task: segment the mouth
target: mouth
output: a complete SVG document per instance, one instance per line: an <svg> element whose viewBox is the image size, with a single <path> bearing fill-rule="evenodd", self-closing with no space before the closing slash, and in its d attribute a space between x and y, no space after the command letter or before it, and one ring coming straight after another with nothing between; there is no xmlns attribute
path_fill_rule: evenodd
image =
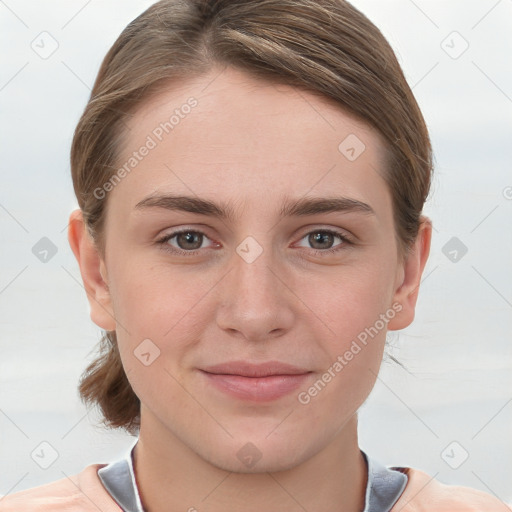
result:
<svg viewBox="0 0 512 512"><path fill-rule="evenodd" d="M234 375L257 378L258 377L264 377L280 375L301 375L311 372L308 369L291 365L290 364L277 361L271 361L263 363L251 363L244 361L230 361L232 362L223 363L203 368L202 371L213 374Z"/></svg>
<svg viewBox="0 0 512 512"><path fill-rule="evenodd" d="M304 368L276 361L256 364L240 361L232 361L232 362L211 366L200 370L210 384L227 395L238 399L256 402L264 402L278 399L290 393L299 387L309 377L312 372Z"/></svg>

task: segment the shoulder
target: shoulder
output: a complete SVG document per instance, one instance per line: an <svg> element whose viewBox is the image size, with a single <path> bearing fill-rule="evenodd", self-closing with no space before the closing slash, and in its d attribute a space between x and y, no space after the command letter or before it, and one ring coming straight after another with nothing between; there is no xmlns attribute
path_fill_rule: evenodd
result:
<svg viewBox="0 0 512 512"><path fill-rule="evenodd" d="M47 511L58 512L80 512L85 511L120 512L120 508L105 490L96 472L106 464L92 464L85 468L78 474L35 487L0 497L0 512L43 512Z"/></svg>
<svg viewBox="0 0 512 512"><path fill-rule="evenodd" d="M408 482L404 491L390 512L425 512L435 510L439 512L503 512L508 506L492 495L468 487L448 485L442 483L420 470L411 468L392 468L407 474Z"/></svg>

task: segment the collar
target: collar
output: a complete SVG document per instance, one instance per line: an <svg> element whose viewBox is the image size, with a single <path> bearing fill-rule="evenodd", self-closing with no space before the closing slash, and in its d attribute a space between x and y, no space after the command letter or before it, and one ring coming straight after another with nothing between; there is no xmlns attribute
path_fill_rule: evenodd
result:
<svg viewBox="0 0 512 512"><path fill-rule="evenodd" d="M397 468L387 468L361 451L367 463L368 477L365 499L365 507L363 512L389 512L404 491L408 480L407 476ZM124 512L144 512L138 490L133 467L133 451L138 441L138 438L122 459L111 463L98 470L98 475L104 487Z"/></svg>

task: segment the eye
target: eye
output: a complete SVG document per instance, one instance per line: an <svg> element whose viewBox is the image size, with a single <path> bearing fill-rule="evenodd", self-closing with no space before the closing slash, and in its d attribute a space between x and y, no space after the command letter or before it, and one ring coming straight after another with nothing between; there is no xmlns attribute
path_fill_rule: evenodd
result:
<svg viewBox="0 0 512 512"><path fill-rule="evenodd" d="M163 249L171 252L185 254L193 254L200 249L207 247L209 246L204 243L210 239L202 232L194 230L181 230L166 235L156 242L162 245Z"/></svg>
<svg viewBox="0 0 512 512"><path fill-rule="evenodd" d="M214 247L219 245L209 239L206 234L200 231L189 229L184 229L167 234L156 242L161 246L163 250L176 254L189 256L197 254L202 249ZM317 254L323 255L341 250L347 245L352 243L350 239L344 234L335 230L323 229L319 229L311 232L304 236L297 245L300 247L308 247Z"/></svg>
<svg viewBox="0 0 512 512"><path fill-rule="evenodd" d="M320 230L316 230L309 233L300 240L309 245L310 248L319 253L331 253L342 249L347 244L351 244L351 242L346 235L335 230L327 230L324 229ZM302 243L298 243L299 247L309 247ZM340 242L335 243L337 239Z"/></svg>

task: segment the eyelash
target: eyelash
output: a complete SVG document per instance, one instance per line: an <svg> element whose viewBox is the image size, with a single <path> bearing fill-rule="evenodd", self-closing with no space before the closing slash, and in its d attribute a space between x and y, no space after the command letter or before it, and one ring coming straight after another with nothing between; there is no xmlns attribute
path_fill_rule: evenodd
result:
<svg viewBox="0 0 512 512"><path fill-rule="evenodd" d="M161 246L162 250L175 254L189 256L196 256L202 249L197 249L188 251L173 247L167 244L168 241L183 233L190 233L199 234L208 239L208 236L201 231L197 230L183 229L185 230L179 230L166 235L155 243ZM341 250L347 245L353 245L353 242L344 234L336 230L330 229L316 229L318 230L313 230L305 234L300 240L313 233L317 233L330 234L339 237L341 243L332 248L326 249L319 249L309 248L316 255L324 256L335 253Z"/></svg>

